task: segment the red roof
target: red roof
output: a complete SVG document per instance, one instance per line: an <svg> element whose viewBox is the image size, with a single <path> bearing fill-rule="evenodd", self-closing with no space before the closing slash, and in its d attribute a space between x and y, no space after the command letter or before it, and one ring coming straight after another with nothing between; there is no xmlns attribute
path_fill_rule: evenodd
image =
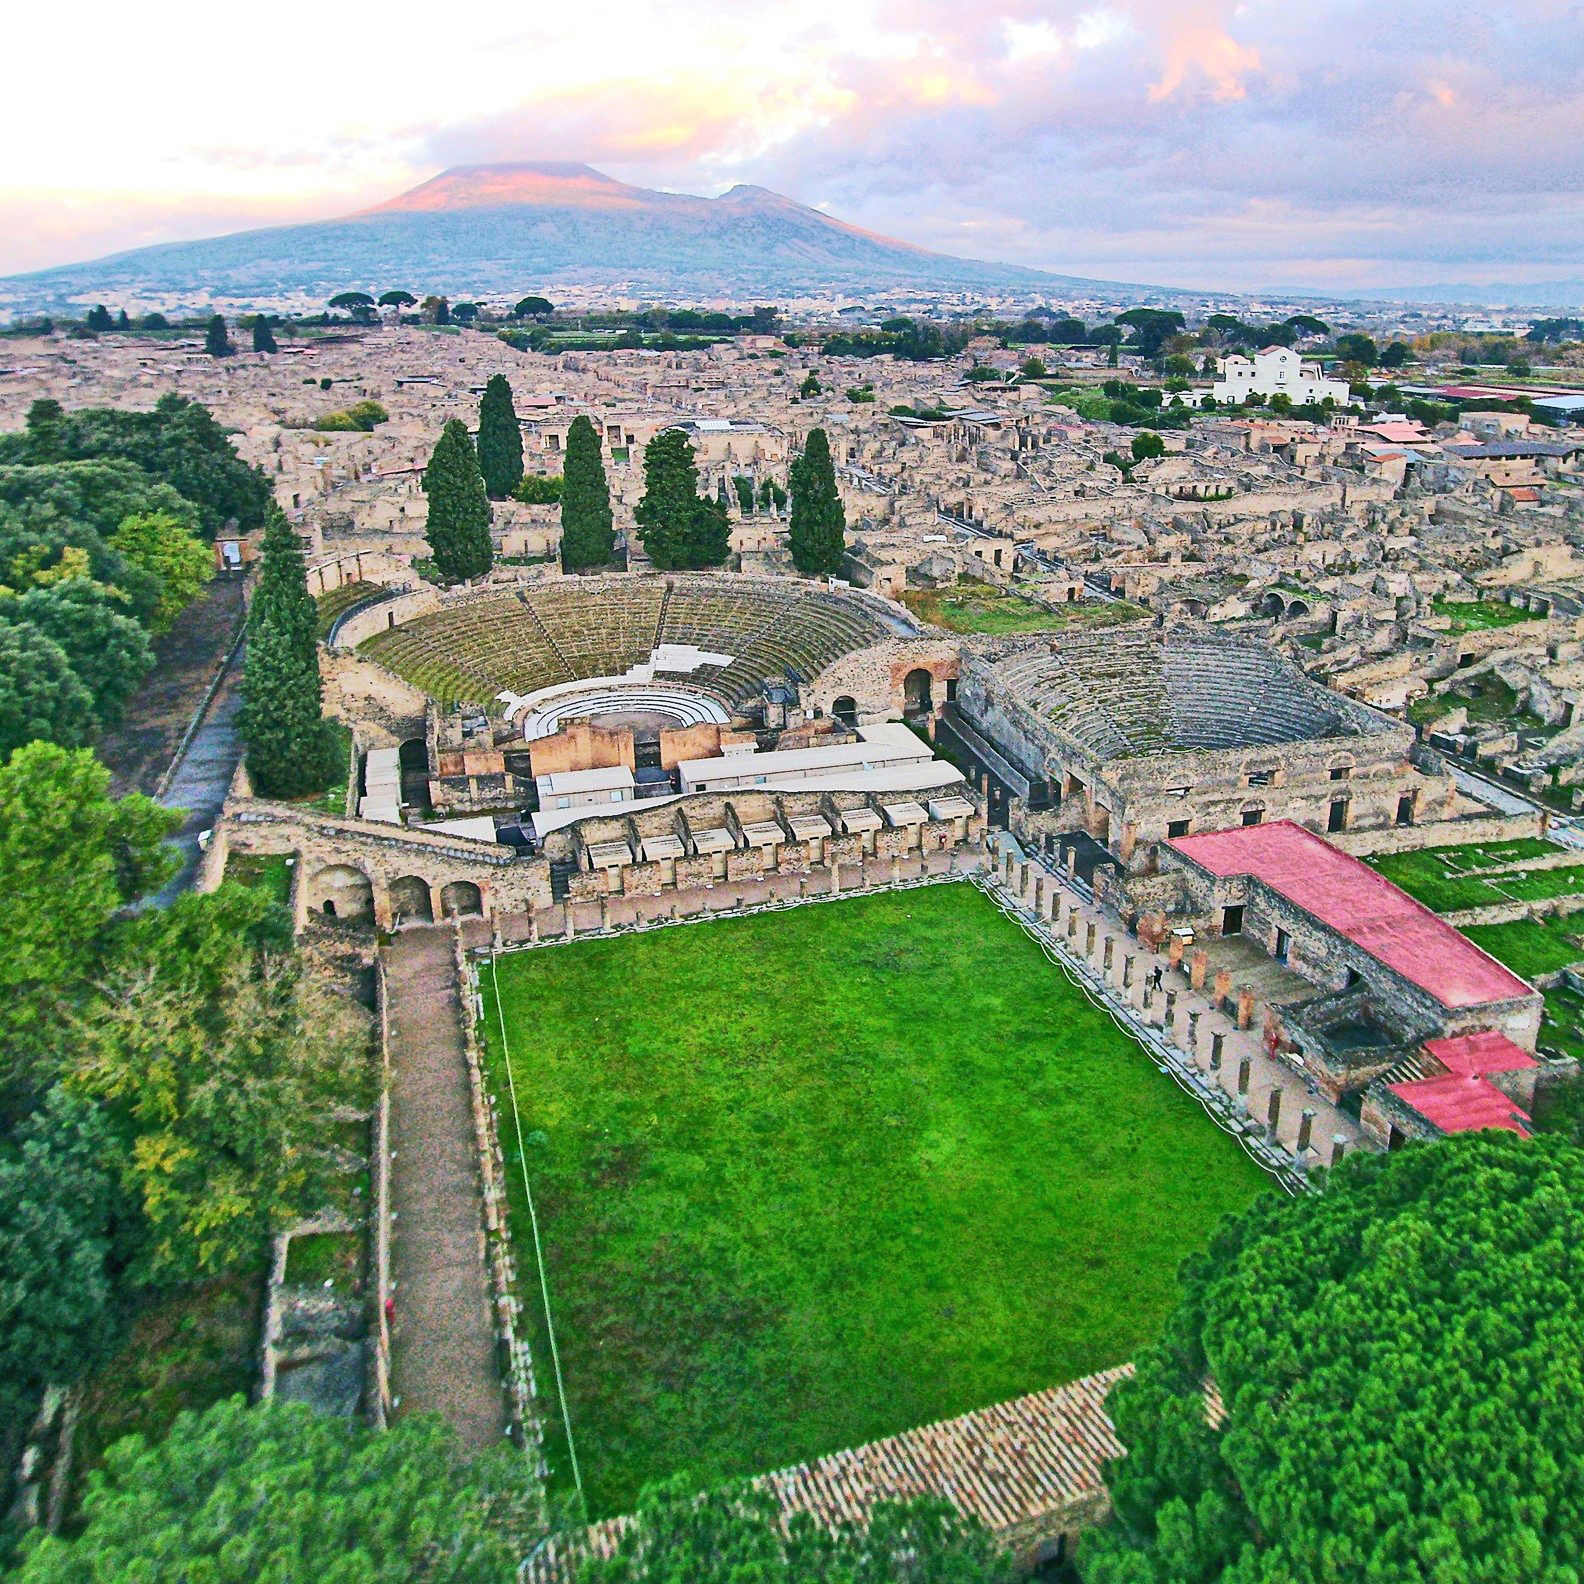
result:
<svg viewBox="0 0 1584 1584"><path fill-rule="evenodd" d="M1452 1073L1442 1077L1387 1085L1390 1091L1446 1134L1489 1128L1503 1129L1527 1135L1529 1116L1511 1099L1482 1077Z"/></svg>
<svg viewBox="0 0 1584 1584"><path fill-rule="evenodd" d="M1168 845L1219 877L1249 875L1272 889L1449 1008L1462 1008L1534 995L1532 987L1375 871L1290 820L1173 838Z"/></svg>
<svg viewBox="0 0 1584 1584"><path fill-rule="evenodd" d="M1538 1066L1533 1056L1498 1031L1481 1031L1473 1033L1427 1040L1424 1047L1448 1072L1464 1076L1478 1076L1496 1072L1522 1070Z"/></svg>

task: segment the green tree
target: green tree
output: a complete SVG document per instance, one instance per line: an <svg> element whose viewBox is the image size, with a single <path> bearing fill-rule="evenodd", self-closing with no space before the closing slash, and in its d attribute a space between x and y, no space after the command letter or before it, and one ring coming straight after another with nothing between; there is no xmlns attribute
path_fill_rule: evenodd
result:
<svg viewBox="0 0 1584 1584"><path fill-rule="evenodd" d="M229 885L212 894L190 895L135 920L118 955L100 977L96 1002L82 1017L82 1037L66 1082L101 1103L122 1145L116 1156L123 1186L148 1229L138 1274L149 1282L190 1281L256 1263L268 1236L323 1208L338 1168L334 1122L339 1110L367 1095L370 1074L367 1020L351 1001L330 991L304 957L290 950L290 924L283 908L257 891Z"/></svg>
<svg viewBox="0 0 1584 1584"><path fill-rule="evenodd" d="M157 580L157 591L149 619L151 630L157 635L168 630L176 618L206 585L214 571L212 553L174 513L157 511L129 515L110 537L109 545L132 567Z"/></svg>
<svg viewBox="0 0 1584 1584"><path fill-rule="evenodd" d="M367 308L374 306L374 298L368 293L353 290L340 293L329 299L328 307L344 309Z"/></svg>
<svg viewBox="0 0 1584 1584"><path fill-rule="evenodd" d="M1020 373L1026 378L1032 380L1042 380L1048 376L1048 369L1043 360L1037 356L1029 356L1020 366Z"/></svg>
<svg viewBox="0 0 1584 1584"><path fill-rule="evenodd" d="M84 322L87 329L96 333L108 332L114 329L114 321L105 305L99 304L89 311Z"/></svg>
<svg viewBox="0 0 1584 1584"><path fill-rule="evenodd" d="M466 324L474 322L479 316L479 304L469 301L463 301L454 305L451 310L451 316L456 322Z"/></svg>
<svg viewBox="0 0 1584 1584"><path fill-rule="evenodd" d="M323 692L317 652L317 608L307 590L304 561L298 538L277 508L266 526L259 581L248 614L241 728L246 744L246 762L255 790L265 797L302 797L325 788L339 771L339 749L323 713Z"/></svg>
<svg viewBox="0 0 1584 1584"><path fill-rule="evenodd" d="M561 510L562 537L561 552L563 566L570 572L610 563L614 550L613 516L603 459L600 433L588 417L579 414L569 427L563 472Z"/></svg>
<svg viewBox="0 0 1584 1584"><path fill-rule="evenodd" d="M139 1434L111 1446L102 1469L90 1474L80 1537L39 1539L28 1548L14 1577L18 1584L125 1584L155 1578L215 1584L295 1584L318 1579L332 1584L508 1584L541 1534L542 1519L521 1453L505 1446L468 1461L438 1417L405 1417L383 1432L325 1415L304 1405L273 1402L252 1407L235 1397L201 1413L180 1413L165 1440L152 1444Z"/></svg>
<svg viewBox="0 0 1584 1584"><path fill-rule="evenodd" d="M278 346L273 331L272 324L268 316L262 314L255 316L252 326L252 348L255 353L273 354L278 352Z"/></svg>
<svg viewBox="0 0 1584 1584"><path fill-rule="evenodd" d="M383 293L378 300L378 305L382 307L395 307L399 309L409 308L416 305L417 299L409 292L399 289L395 289Z"/></svg>
<svg viewBox="0 0 1584 1584"><path fill-rule="evenodd" d="M747 516L753 513L755 504L754 495L754 484L752 478L746 475L737 474L732 476L732 486L736 496L741 514Z"/></svg>
<svg viewBox="0 0 1584 1584"><path fill-rule="evenodd" d="M1154 358L1160 353L1166 340L1185 329L1184 315L1179 311L1144 308L1136 308L1114 316L1115 325L1130 327L1133 331L1132 348L1145 358Z"/></svg>
<svg viewBox="0 0 1584 1584"><path fill-rule="evenodd" d="M1378 363L1377 345L1371 337L1363 333L1353 332L1336 337L1334 346L1337 357L1344 362L1362 365L1366 370Z"/></svg>
<svg viewBox="0 0 1584 1584"><path fill-rule="evenodd" d="M33 740L73 745L92 735L96 726L93 695L72 669L67 655L55 641L29 623L0 615L0 760Z"/></svg>
<svg viewBox="0 0 1584 1584"><path fill-rule="evenodd" d="M809 398L821 394L822 387L815 373L811 370L805 377L800 387L800 397Z"/></svg>
<svg viewBox="0 0 1584 1584"><path fill-rule="evenodd" d="M10 1111L43 1093L57 1078L58 1038L79 991L100 971L107 928L119 909L155 890L170 876L176 862L166 840L181 825L182 815L141 796L110 798L110 772L88 751L36 741L18 749L0 768L0 874L5 874L8 905L15 910L0 959L0 1108Z"/></svg>
<svg viewBox="0 0 1584 1584"><path fill-rule="evenodd" d="M575 1568L574 1584L774 1584L950 1584L1010 1584L1016 1573L987 1530L943 1501L921 1498L905 1503L878 1503L866 1524L845 1521L828 1530L803 1512L783 1521L779 1505L770 1493L745 1481L699 1496L684 1478L648 1488L640 1498L634 1522L624 1531L615 1554L608 1558L588 1557Z"/></svg>
<svg viewBox="0 0 1584 1584"><path fill-rule="evenodd" d="M1401 369L1412 359L1412 349L1406 342L1393 341L1382 351L1379 362L1382 367L1390 369Z"/></svg>
<svg viewBox="0 0 1584 1584"><path fill-rule="evenodd" d="M110 1265L113 1186L103 1164L109 1145L105 1120L91 1104L55 1088L43 1108L24 1121L9 1144L0 1144L0 1442L7 1442L34 1408L44 1386L75 1382L105 1354L112 1335L113 1274Z"/></svg>
<svg viewBox="0 0 1584 1584"><path fill-rule="evenodd" d="M788 545L795 567L805 576L838 575L843 568L846 524L827 436L822 428L811 429L800 456L793 462L789 476L791 506Z"/></svg>
<svg viewBox="0 0 1584 1584"><path fill-rule="evenodd" d="M726 512L717 501L700 499L693 444L681 429L667 429L654 436L645 447L645 491L636 513L639 534L650 559L662 570L699 569L723 564L730 552L730 530Z"/></svg>
<svg viewBox="0 0 1584 1584"><path fill-rule="evenodd" d="M512 310L512 316L518 318L533 318L542 320L551 316L555 310L553 304L543 296L529 295L518 300Z"/></svg>
<svg viewBox="0 0 1584 1584"><path fill-rule="evenodd" d="M0 462L34 463L64 461L97 466L96 480L126 480L126 464L132 464L146 476L135 480L137 497L112 515L92 518L101 533L109 534L128 511L173 509L191 514L212 537L233 521L243 532L261 526L273 493L264 472L238 458L229 435L203 404L169 393L148 413L106 408L83 408L66 415L47 434L51 454L35 453L36 434L0 436ZM169 496L159 492L158 483L170 486ZM108 471L120 465L121 475Z"/></svg>
<svg viewBox="0 0 1584 1584"><path fill-rule="evenodd" d="M1162 456L1165 452L1165 445L1160 435L1152 431L1145 431L1134 436L1131 441L1132 456L1135 462Z"/></svg>
<svg viewBox="0 0 1584 1584"><path fill-rule="evenodd" d="M1116 1520L1080 1548L1084 1584L1253 1584L1257 1581L1562 1580L1579 1575L1584 1553L1584 1323L1577 1261L1584 1242L1584 1153L1567 1141L1486 1130L1344 1164L1321 1197L1267 1197L1219 1230L1209 1250L1183 1267L1181 1300L1160 1344L1140 1357L1136 1379L1113 1392L1109 1406L1128 1455L1107 1470ZM1218 1386L1225 1417L1212 1424L1204 1406L1207 1380Z"/></svg>
<svg viewBox="0 0 1584 1584"><path fill-rule="evenodd" d="M235 348L229 336L224 318L221 314L214 314L208 322L205 337L205 350L213 358L227 357L234 354Z"/></svg>
<svg viewBox="0 0 1584 1584"><path fill-rule="evenodd" d="M506 498L523 477L523 448L521 428L515 409L510 385L504 375L494 374L488 380L480 403L477 449L478 465L489 497L496 500Z"/></svg>
<svg viewBox="0 0 1584 1584"><path fill-rule="evenodd" d="M428 500L427 537L439 575L450 581L465 581L486 575L493 564L493 549L489 531L492 512L472 440L463 421L454 419L446 423L422 478L423 488Z"/></svg>
<svg viewBox="0 0 1584 1584"><path fill-rule="evenodd" d="M27 622L60 645L74 673L92 695L95 713L101 726L118 725L125 706L152 667L154 657L144 627L126 613L125 602L103 585L86 578L73 578L31 589L11 606L0 606L0 610Z"/></svg>

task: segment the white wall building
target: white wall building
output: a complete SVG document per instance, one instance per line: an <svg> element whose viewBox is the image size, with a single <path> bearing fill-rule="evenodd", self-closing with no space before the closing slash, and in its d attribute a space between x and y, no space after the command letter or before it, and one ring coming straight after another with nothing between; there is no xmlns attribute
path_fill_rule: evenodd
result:
<svg viewBox="0 0 1584 1584"><path fill-rule="evenodd" d="M1218 360L1221 377L1213 386L1211 393L1219 403L1236 403L1253 393L1267 400L1280 393L1289 396L1295 405L1322 401L1329 397L1339 405L1346 404L1351 396L1346 381L1324 377L1318 364L1303 362L1296 350L1272 345L1257 352L1250 358L1235 354Z"/></svg>

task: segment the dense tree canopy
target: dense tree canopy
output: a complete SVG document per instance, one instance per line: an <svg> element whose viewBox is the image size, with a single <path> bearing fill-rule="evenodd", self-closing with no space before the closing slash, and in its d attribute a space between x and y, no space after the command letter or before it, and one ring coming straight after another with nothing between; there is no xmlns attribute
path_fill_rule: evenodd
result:
<svg viewBox="0 0 1584 1584"><path fill-rule="evenodd" d="M359 1009L330 991L292 951L286 912L261 893L232 886L207 896L184 896L166 909L136 919L101 982L68 1076L70 1086L99 1100L124 1146L118 1153L122 1186L140 1211L148 1233L139 1271L146 1280L189 1280L253 1263L269 1235L321 1209L338 1164L332 1144L334 1116L366 1090L368 1031Z"/></svg>
<svg viewBox="0 0 1584 1584"><path fill-rule="evenodd" d="M578 415L569 427L561 489L562 559L565 569L575 571L610 564L614 548L613 517L599 431L585 415Z"/></svg>
<svg viewBox="0 0 1584 1584"><path fill-rule="evenodd" d="M92 735L96 722L93 696L74 671L62 647L31 624L0 614L0 760L34 739L63 744L79 743Z"/></svg>
<svg viewBox="0 0 1584 1584"><path fill-rule="evenodd" d="M574 1584L818 1584L1008 1584L1017 1576L986 1530L944 1502L925 1500L878 1504L867 1525L846 1522L829 1531L804 1514L797 1514L783 1525L779 1505L768 1492L744 1482L698 1497L685 1479L645 1490L635 1518L613 1558L585 1560L576 1570Z"/></svg>
<svg viewBox="0 0 1584 1584"><path fill-rule="evenodd" d="M839 576L844 564L846 519L836 482L828 438L822 427L811 429L800 456L793 461L789 476L791 507L788 547L797 570L806 576Z"/></svg>
<svg viewBox="0 0 1584 1584"><path fill-rule="evenodd" d="M165 1441L152 1445L137 1435L111 1447L103 1469L90 1476L83 1533L75 1540L41 1539L30 1548L15 1576L19 1584L131 1584L156 1578L223 1584L509 1584L538 1537L541 1521L522 1454L507 1447L466 1462L445 1425L429 1417L404 1418L382 1433L296 1405L277 1402L250 1407L234 1398L198 1414L180 1414Z"/></svg>
<svg viewBox="0 0 1584 1584"><path fill-rule="evenodd" d="M1135 308L1115 316L1115 324L1130 327L1133 333L1131 345L1142 357L1153 358L1159 355L1168 338L1182 331L1185 325L1184 315L1179 311L1144 308Z"/></svg>
<svg viewBox="0 0 1584 1584"><path fill-rule="evenodd" d="M260 527L273 495L263 472L238 458L229 435L203 404L169 393L149 413L91 406L67 414L30 412L26 431L0 437L0 462L33 464L55 462L131 463L148 477L141 482L142 494L113 513L106 505L89 519L107 536L130 511L170 510L190 516L211 538L233 520L244 533ZM171 486L172 497L148 493L150 480ZM78 486L102 490L103 483Z"/></svg>
<svg viewBox="0 0 1584 1584"><path fill-rule="evenodd" d="M110 773L87 751L36 741L18 749L0 769L0 862L12 914L0 963L0 1110L14 1109L19 1097L36 1099L54 1081L55 1037L70 1016L75 997L103 966L106 929L117 909L157 888L170 875L173 861L165 840L181 824L181 815L138 795L113 800L109 795Z"/></svg>
<svg viewBox="0 0 1584 1584"><path fill-rule="evenodd" d="M101 584L82 576L31 588L11 605L0 604L0 614L32 625L61 647L74 673L91 694L95 716L102 727L119 723L126 703L136 691L153 664L153 653L144 627L127 613L126 601Z"/></svg>
<svg viewBox="0 0 1584 1584"><path fill-rule="evenodd" d="M156 635L168 630L178 614L195 598L213 574L212 552L173 513L157 511L133 514L125 518L109 539L109 546L133 571L157 580L157 593L147 622Z"/></svg>
<svg viewBox="0 0 1584 1584"><path fill-rule="evenodd" d="M1085 1584L1391 1584L1411 1580L1432 1584L1569 1584L1584 1575L1584 1154L1565 1140L1482 1131L1351 1163L1337 1171L1323 1196L1284 1200L1271 1195L1222 1228L1209 1251L1184 1268L1182 1301L1160 1344L1140 1358L1136 1380L1114 1391L1110 1406L1128 1455L1108 1471L1117 1520L1080 1550ZM1226 1418L1212 1425L1205 1410L1205 1381L1218 1386Z"/></svg>
<svg viewBox="0 0 1584 1584"><path fill-rule="evenodd" d="M73 1379L103 1356L112 1334L108 1316L113 1303L112 1244L113 1186L104 1164L108 1129L95 1107L56 1088L45 1106L23 1123L10 1143L0 1140L0 1443L27 1416L43 1386Z"/></svg>
<svg viewBox="0 0 1584 1584"><path fill-rule="evenodd" d="M423 488L428 500L427 536L437 571L448 581L464 581L486 575L493 563L493 547L489 532L492 513L472 440L463 422L454 419L446 423L423 476Z"/></svg>
<svg viewBox="0 0 1584 1584"><path fill-rule="evenodd" d="M233 355L236 349L230 338L223 315L215 314L209 320L205 335L205 349L211 357L219 358Z"/></svg>
<svg viewBox="0 0 1584 1584"><path fill-rule="evenodd" d="M636 513L639 534L653 563L663 570L698 569L721 565L730 553L730 534L727 510L720 502L699 497L698 476L692 443L683 431L671 428L656 435L647 444L644 457L645 491Z"/></svg>
<svg viewBox="0 0 1584 1584"><path fill-rule="evenodd" d="M261 314L255 317L251 329L253 351L257 353L272 354L279 352L271 321L268 316Z"/></svg>
<svg viewBox="0 0 1584 1584"><path fill-rule="evenodd" d="M504 375L494 374L487 382L480 405L477 450L478 465L489 497L496 500L506 498L523 477L523 448L521 428L515 409L510 385Z"/></svg>

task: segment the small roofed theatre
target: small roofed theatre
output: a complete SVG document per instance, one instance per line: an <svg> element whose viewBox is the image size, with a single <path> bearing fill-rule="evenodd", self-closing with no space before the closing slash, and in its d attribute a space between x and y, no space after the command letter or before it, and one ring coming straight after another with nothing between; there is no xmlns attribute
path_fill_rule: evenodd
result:
<svg viewBox="0 0 1584 1584"><path fill-rule="evenodd" d="M1382 876L1297 823L1285 821L1174 837L1160 847L1160 878L1169 916L1140 920L1141 934L1173 927L1194 953L1189 971L1204 976L1205 947L1241 935L1313 987L1313 994L1271 1000L1265 1028L1269 1050L1308 1076L1334 1103L1358 1103L1362 1127L1389 1148L1413 1139L1494 1126L1526 1133L1542 1066L1534 1054L1542 1007L1540 992Z"/></svg>

